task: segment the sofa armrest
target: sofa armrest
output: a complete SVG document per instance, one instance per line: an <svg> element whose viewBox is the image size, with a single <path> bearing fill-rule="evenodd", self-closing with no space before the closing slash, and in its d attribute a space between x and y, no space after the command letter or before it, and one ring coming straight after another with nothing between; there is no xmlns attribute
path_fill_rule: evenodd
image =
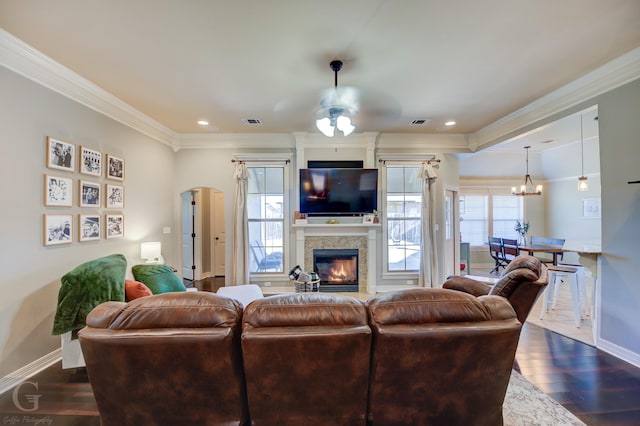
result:
<svg viewBox="0 0 640 426"><path fill-rule="evenodd" d="M486 283L462 276L452 276L443 284L442 288L449 289L464 292L473 295L477 297L481 296L486 295L491 291L492 286Z"/></svg>

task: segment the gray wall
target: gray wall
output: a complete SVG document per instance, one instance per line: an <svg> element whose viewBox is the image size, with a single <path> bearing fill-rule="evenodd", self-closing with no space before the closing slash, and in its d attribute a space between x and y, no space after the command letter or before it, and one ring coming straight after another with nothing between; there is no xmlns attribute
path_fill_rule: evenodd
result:
<svg viewBox="0 0 640 426"><path fill-rule="evenodd" d="M635 358L634 362L640 366L640 297L639 260L635 256L640 250L640 184L630 185L626 181L640 180L640 79L603 95L598 99L600 131L601 183L602 187L602 247L603 253L601 275L601 337L605 342L614 346L607 348L618 352L627 351L626 356Z"/></svg>
<svg viewBox="0 0 640 426"><path fill-rule="evenodd" d="M0 257L0 378L60 347L60 337L50 335L61 276L84 261L114 253L121 253L130 258L139 258L139 242L143 240L163 241L163 253L168 262L173 262L170 235L162 234L162 226L172 226L172 210L174 165L172 149L135 131L10 71L0 66L0 119L2 158L0 194L1 207ZM106 213L106 209L95 210L77 207L78 179L106 182L104 175L99 178L45 168L45 142L48 135L125 159L125 208L121 210L125 217L125 238L77 243L77 214ZM44 247L42 241L43 216L45 212L74 214L74 242L68 245ZM45 173L70 177L74 179L74 199L72 208L44 207L43 182Z"/></svg>

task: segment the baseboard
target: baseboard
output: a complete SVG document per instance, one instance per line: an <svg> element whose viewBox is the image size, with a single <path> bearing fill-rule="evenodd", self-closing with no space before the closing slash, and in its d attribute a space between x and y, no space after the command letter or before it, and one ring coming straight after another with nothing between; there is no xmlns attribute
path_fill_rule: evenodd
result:
<svg viewBox="0 0 640 426"><path fill-rule="evenodd" d="M62 351L60 347L46 355L32 362L0 379L0 394L2 394L18 385L20 383L40 372L62 359Z"/></svg>
<svg viewBox="0 0 640 426"><path fill-rule="evenodd" d="M600 337L597 343L597 348L602 350L610 354L635 366L640 368L640 355L622 347L609 341L605 340Z"/></svg>

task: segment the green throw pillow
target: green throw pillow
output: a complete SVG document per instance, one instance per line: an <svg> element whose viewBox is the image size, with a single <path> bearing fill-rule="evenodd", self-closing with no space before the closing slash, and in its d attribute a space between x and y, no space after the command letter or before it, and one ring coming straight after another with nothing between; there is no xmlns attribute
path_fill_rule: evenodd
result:
<svg viewBox="0 0 640 426"><path fill-rule="evenodd" d="M145 284L150 289L153 294L159 294L161 293L187 291L182 282L173 271L173 270L170 266L157 264L145 265L144 264L132 266L132 271L136 281L139 281Z"/></svg>
<svg viewBox="0 0 640 426"><path fill-rule="evenodd" d="M52 334L56 335L71 331L80 329L85 326L86 316L98 304L109 301L125 301L125 288L124 283L127 263L125 258L121 253L108 256L85 262L64 275L61 279L61 285L58 295L58 302L53 327Z"/></svg>

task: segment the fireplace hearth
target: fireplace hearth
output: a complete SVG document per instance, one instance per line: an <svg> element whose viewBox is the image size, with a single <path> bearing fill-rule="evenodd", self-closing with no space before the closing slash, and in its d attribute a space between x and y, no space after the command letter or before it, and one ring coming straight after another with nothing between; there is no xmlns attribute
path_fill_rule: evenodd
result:
<svg viewBox="0 0 640 426"><path fill-rule="evenodd" d="M358 249L313 249L313 261L314 271L318 273L320 280L320 292L358 292L359 287L358 282Z"/></svg>

